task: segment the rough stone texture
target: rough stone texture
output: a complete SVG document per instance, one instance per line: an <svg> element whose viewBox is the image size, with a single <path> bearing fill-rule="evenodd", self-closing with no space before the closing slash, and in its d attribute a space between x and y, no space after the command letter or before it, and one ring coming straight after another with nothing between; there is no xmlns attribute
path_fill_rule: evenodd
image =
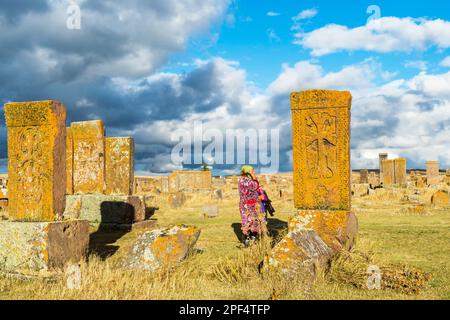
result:
<svg viewBox="0 0 450 320"><path fill-rule="evenodd" d="M64 210L65 204L66 178L65 148L66 140L66 111L64 105L59 102L50 100L46 101L5 103L5 115L8 132L8 163L9 215L10 219L18 221L53 221L59 218Z"/></svg>
<svg viewBox="0 0 450 320"><path fill-rule="evenodd" d="M134 194L141 194L158 193L163 192L162 181L163 180L161 176L135 176L134 179Z"/></svg>
<svg viewBox="0 0 450 320"><path fill-rule="evenodd" d="M106 157L106 194L112 194L131 195L133 190L134 172L134 140L130 137L109 137L105 139Z"/></svg>
<svg viewBox="0 0 450 320"><path fill-rule="evenodd" d="M439 190L432 195L431 199L431 203L436 207L443 207L448 206L449 202L449 196L448 192L440 190Z"/></svg>
<svg viewBox="0 0 450 320"><path fill-rule="evenodd" d="M300 271L308 271L311 275L315 275L317 269L324 269L329 262L333 254L332 250L327 245L318 235L314 230L297 230L296 231L290 232L273 248L270 254L266 259L264 266L265 270L271 269L287 273L292 273Z"/></svg>
<svg viewBox="0 0 450 320"><path fill-rule="evenodd" d="M145 202L143 197L137 196L111 195L89 194L83 195L67 195L67 209L64 215L64 219L84 219L92 223L129 224L145 220Z"/></svg>
<svg viewBox="0 0 450 320"><path fill-rule="evenodd" d="M66 186L66 194L70 194L69 195L74 193L73 178L73 151L74 149L72 132L70 127L67 127L66 130L66 175L67 179Z"/></svg>
<svg viewBox="0 0 450 320"><path fill-rule="evenodd" d="M439 169L439 161L427 161L426 164L426 172L427 184L430 185L435 185L439 183L440 182Z"/></svg>
<svg viewBox="0 0 450 320"><path fill-rule="evenodd" d="M295 207L305 209L321 209L350 210L350 204L350 126L350 118L351 96L350 92L346 92L319 90L310 90L301 92L295 92L291 94L292 121L293 131L294 183L294 201Z"/></svg>
<svg viewBox="0 0 450 320"><path fill-rule="evenodd" d="M74 148L73 159L73 173L74 193L78 194L87 193L105 193L105 131L103 123L101 120L77 122L71 123L71 128L73 139Z"/></svg>
<svg viewBox="0 0 450 320"><path fill-rule="evenodd" d="M383 180L383 185L387 186L390 185L395 185L393 184L399 185L406 184L406 176L407 178L406 169L406 159L402 158L386 160L382 160Z"/></svg>
<svg viewBox="0 0 450 320"><path fill-rule="evenodd" d="M388 158L388 154L386 153L379 153L379 181L381 182L385 181L383 179L383 168L382 164L383 160L387 160Z"/></svg>
<svg viewBox="0 0 450 320"><path fill-rule="evenodd" d="M182 192L176 192L168 195L167 202L171 208L175 208L176 209L182 207L186 201L186 195Z"/></svg>
<svg viewBox="0 0 450 320"><path fill-rule="evenodd" d="M407 179L406 166L406 159L402 158L396 158L398 159L394 159L395 182L395 184L401 185L406 184Z"/></svg>
<svg viewBox="0 0 450 320"><path fill-rule="evenodd" d="M426 187L425 178L421 176L416 176L415 186L418 188L424 188Z"/></svg>
<svg viewBox="0 0 450 320"><path fill-rule="evenodd" d="M0 222L0 269L9 271L28 270L36 271L45 270L60 269L64 268L65 264L71 262L78 262L86 256L89 243L89 225L87 221L76 220L78 221L50 222Z"/></svg>
<svg viewBox="0 0 450 320"><path fill-rule="evenodd" d="M138 269L150 271L154 271L164 265L174 265L185 259L192 250L200 235L200 230L193 226L179 225L145 232L139 237L133 245L124 263L124 267L132 269Z"/></svg>
<svg viewBox="0 0 450 320"><path fill-rule="evenodd" d="M169 176L169 192L184 191L191 191L200 190L211 189L212 185L212 175L211 171L173 171Z"/></svg>
<svg viewBox="0 0 450 320"><path fill-rule="evenodd" d="M289 232L306 229L307 230L314 230L329 247L336 251L344 249L351 249L355 243L358 231L358 222L356 217L353 213L348 211L310 210L299 210L297 216L290 217L288 221L288 228Z"/></svg>
<svg viewBox="0 0 450 320"><path fill-rule="evenodd" d="M219 214L219 208L217 205L211 204L213 205L206 205L202 207L202 214L204 217L211 218L217 217Z"/></svg>
<svg viewBox="0 0 450 320"><path fill-rule="evenodd" d="M360 178L359 183L362 184L368 184L369 182L369 173L367 169L362 169L364 170L360 170Z"/></svg>
<svg viewBox="0 0 450 320"><path fill-rule="evenodd" d="M380 180L378 175L374 172L370 172L369 174L368 183L373 186L376 186L380 184Z"/></svg>

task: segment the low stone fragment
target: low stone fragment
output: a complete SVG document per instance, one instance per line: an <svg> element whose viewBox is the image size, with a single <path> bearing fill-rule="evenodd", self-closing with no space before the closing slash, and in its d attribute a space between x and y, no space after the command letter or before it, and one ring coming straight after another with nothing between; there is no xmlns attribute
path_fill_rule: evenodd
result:
<svg viewBox="0 0 450 320"><path fill-rule="evenodd" d="M148 231L140 235L130 250L128 255L123 264L124 268L154 271L165 265L174 265L185 259L192 250L198 240L201 230L194 226L178 225L155 230Z"/></svg>

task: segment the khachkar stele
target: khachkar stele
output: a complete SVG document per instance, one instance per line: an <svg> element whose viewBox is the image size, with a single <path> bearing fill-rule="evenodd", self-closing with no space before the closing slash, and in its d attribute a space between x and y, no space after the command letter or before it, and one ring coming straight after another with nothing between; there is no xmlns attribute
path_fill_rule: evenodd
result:
<svg viewBox="0 0 450 320"><path fill-rule="evenodd" d="M38 101L33 102L7 103L4 108L8 135L8 157L9 203L8 214L9 220L0 222L0 260L6 270L30 269L35 270L46 270L56 268L61 268L70 261L78 262L86 255L89 239L88 221L61 221L65 205L66 177L66 129L65 125L66 117L65 107L61 103L54 101Z"/></svg>
<svg viewBox="0 0 450 320"><path fill-rule="evenodd" d="M293 133L294 203L299 215L290 219L290 228L303 228L315 230L324 241L332 248L336 250L351 246L357 233L357 219L351 211L350 162L350 111L352 98L350 92L346 92L322 90L310 90L291 94L292 123Z"/></svg>

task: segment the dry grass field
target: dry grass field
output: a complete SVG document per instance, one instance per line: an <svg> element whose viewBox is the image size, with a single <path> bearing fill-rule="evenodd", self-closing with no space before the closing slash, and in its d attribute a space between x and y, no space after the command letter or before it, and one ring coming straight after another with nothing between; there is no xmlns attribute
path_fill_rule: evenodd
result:
<svg viewBox="0 0 450 320"><path fill-rule="evenodd" d="M88 261L82 265L82 286L80 290L67 290L63 274L53 280L36 279L25 281L0 275L0 299L450 299L450 209L437 209L427 205L424 212L414 209L414 205L403 199L403 194L412 191L405 189L378 189L373 195L353 199L352 208L359 220L359 238L356 246L350 254L337 260L326 273L321 273L312 285L300 277L287 279L278 274L267 274L261 277L257 267L275 240L285 233L287 219L294 211L291 199L274 199L274 206L277 210L275 217L270 220L271 237L249 248L243 248L238 238L239 219L237 199L225 199L219 202L220 213L218 218L204 218L201 214L201 207L205 202L195 198L180 209L161 209L154 214L161 226L172 224L191 224L200 227L202 231L194 253L180 265L151 273L123 270L119 265L139 232L104 234L96 234L92 241L95 248ZM369 290L364 286L357 285L365 282L365 270L368 261L385 270L392 270L391 278L395 279L400 267L407 270L417 270L421 273L430 274L431 278L419 292L410 293L400 288ZM429 203L430 190L422 193L420 200Z"/></svg>

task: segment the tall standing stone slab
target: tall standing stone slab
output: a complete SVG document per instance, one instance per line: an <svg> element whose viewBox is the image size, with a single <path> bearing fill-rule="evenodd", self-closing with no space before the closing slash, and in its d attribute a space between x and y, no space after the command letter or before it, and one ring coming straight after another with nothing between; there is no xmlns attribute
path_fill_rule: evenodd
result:
<svg viewBox="0 0 450 320"><path fill-rule="evenodd" d="M380 183L384 182L383 177L383 168L382 163L383 161L388 159L388 154L386 153L379 153L379 178Z"/></svg>
<svg viewBox="0 0 450 320"><path fill-rule="evenodd" d="M310 90L291 94L293 137L294 181L294 203L297 208L310 209L324 209L349 210L351 193L350 182L350 120L351 94L347 92L316 90Z"/></svg>
<svg viewBox="0 0 450 320"><path fill-rule="evenodd" d="M133 190L134 172L134 140L130 137L107 137L106 140L106 194L110 195L114 194L131 195Z"/></svg>
<svg viewBox="0 0 450 320"><path fill-rule="evenodd" d="M367 169L362 169L364 170L360 170L360 179L359 183L361 184L365 184L369 183L369 173Z"/></svg>
<svg viewBox="0 0 450 320"><path fill-rule="evenodd" d="M406 166L406 159L404 158L396 158L398 159L394 159L395 183L395 184L399 185L403 185L406 184L407 179Z"/></svg>
<svg viewBox="0 0 450 320"><path fill-rule="evenodd" d="M430 185L435 185L439 183L439 161L427 161L426 164L426 168L427 184Z"/></svg>
<svg viewBox="0 0 450 320"><path fill-rule="evenodd" d="M66 175L67 179L66 186L66 194L70 195L73 194L74 190L73 181L73 153L74 149L72 132L70 127L67 127L66 130Z"/></svg>
<svg viewBox="0 0 450 320"><path fill-rule="evenodd" d="M296 229L313 229L332 249L339 250L353 242L356 235L357 225L356 217L350 211L351 206L350 135L350 111L352 98L350 92L318 90L291 93L292 122L293 130L294 187L294 205L298 209Z"/></svg>
<svg viewBox="0 0 450 320"><path fill-rule="evenodd" d="M105 193L105 129L102 120L91 121L75 122L71 124L71 128L73 139L74 149L73 158L73 174L74 194L93 193Z"/></svg>
<svg viewBox="0 0 450 320"><path fill-rule="evenodd" d="M382 161L381 170L383 177L382 181L384 186L385 185L390 185L395 184L395 171L394 160L387 160L387 159Z"/></svg>
<svg viewBox="0 0 450 320"><path fill-rule="evenodd" d="M8 132L8 142L9 216L11 220L20 221L53 221L62 215L65 206L66 174L65 154L66 150L66 129L65 125L66 117L65 107L57 101L47 100L49 101L22 102L6 103L5 108L5 115Z"/></svg>

